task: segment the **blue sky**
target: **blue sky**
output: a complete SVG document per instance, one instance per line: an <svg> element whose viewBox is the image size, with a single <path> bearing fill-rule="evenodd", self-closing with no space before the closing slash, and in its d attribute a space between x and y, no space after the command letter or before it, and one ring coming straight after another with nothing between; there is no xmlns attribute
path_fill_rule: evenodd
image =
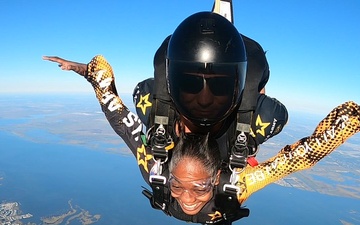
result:
<svg viewBox="0 0 360 225"><path fill-rule="evenodd" d="M2 29L0 37L0 93L18 93L25 92L38 93L61 92L65 93L76 92L85 92L92 93L92 88L84 79L70 72L61 71L56 64L41 60L43 55L56 55L70 60L88 63L94 55L103 54L113 66L116 76L116 84L120 93L131 93L137 82L153 75L153 54L166 36L172 33L178 24L188 16L196 12L212 10L213 0L138 0L124 1L106 0L100 1L86 0L38 0L34 1L22 0L1 0L0 5L0 25ZM266 51L272 74L267 85L267 94L280 100L290 109L301 109L317 112L327 112L337 105L350 99L360 103L360 91L358 87L360 79L360 0L320 0L316 1L304 0L281 1L253 0L234 0L234 9L235 25L241 33L258 41Z"/></svg>

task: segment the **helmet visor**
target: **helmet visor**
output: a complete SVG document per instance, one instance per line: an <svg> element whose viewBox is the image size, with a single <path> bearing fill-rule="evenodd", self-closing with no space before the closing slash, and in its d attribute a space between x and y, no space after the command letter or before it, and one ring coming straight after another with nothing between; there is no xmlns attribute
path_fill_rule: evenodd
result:
<svg viewBox="0 0 360 225"><path fill-rule="evenodd" d="M193 94L197 94L201 92L206 86L214 96L225 96L233 94L231 89L227 89L222 87L233 87L235 82L234 78L219 75L211 76L200 74L189 73L185 73L177 79L177 83L181 92Z"/></svg>
<svg viewBox="0 0 360 225"><path fill-rule="evenodd" d="M179 91L195 94L201 92L206 85L210 89L212 94L216 96L232 95L234 92L236 87L238 87L239 67L243 66L238 64L245 64L243 63L202 63L171 61L168 66L168 78L170 82L170 86L174 89L179 89Z"/></svg>
<svg viewBox="0 0 360 225"><path fill-rule="evenodd" d="M247 63L203 63L175 61L171 61L168 65L168 77L170 90L170 94L177 108L184 116L193 121L202 121L198 123L204 124L216 122L222 120L228 112L236 103L237 97L240 93L240 82L243 86L243 81L239 81L239 77L243 77L240 74Z"/></svg>

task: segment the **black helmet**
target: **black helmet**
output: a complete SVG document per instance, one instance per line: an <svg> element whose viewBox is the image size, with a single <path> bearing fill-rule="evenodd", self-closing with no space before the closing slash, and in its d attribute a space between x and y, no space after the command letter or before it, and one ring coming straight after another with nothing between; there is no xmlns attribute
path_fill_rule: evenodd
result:
<svg viewBox="0 0 360 225"><path fill-rule="evenodd" d="M192 15L183 21L177 28L173 34L169 42L167 54L167 68L166 68L169 93L178 111L195 125L202 127L205 126L211 126L227 117L240 102L245 83L246 71L246 54L244 44L242 38L236 28L225 18L215 13L209 12L201 12Z"/></svg>

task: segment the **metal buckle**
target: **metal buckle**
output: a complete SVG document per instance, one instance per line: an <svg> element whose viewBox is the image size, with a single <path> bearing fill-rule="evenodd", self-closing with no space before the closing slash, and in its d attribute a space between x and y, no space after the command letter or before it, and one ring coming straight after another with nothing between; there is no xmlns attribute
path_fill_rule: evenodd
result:
<svg viewBox="0 0 360 225"><path fill-rule="evenodd" d="M155 182L159 182L165 185L167 181L166 177L165 177L161 175L150 175L149 178L149 182L152 183L155 181Z"/></svg>
<svg viewBox="0 0 360 225"><path fill-rule="evenodd" d="M226 184L224 185L223 186L223 190L225 193L229 193L232 194L236 193L236 195L239 195L241 191L240 187L236 186L232 184Z"/></svg>

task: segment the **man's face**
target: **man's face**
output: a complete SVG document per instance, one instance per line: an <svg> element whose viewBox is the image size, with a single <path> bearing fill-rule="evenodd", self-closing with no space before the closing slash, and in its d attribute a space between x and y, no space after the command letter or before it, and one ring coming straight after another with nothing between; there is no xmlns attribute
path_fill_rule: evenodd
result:
<svg viewBox="0 0 360 225"><path fill-rule="evenodd" d="M233 89L229 88L234 86L233 79L222 75L191 74L186 74L186 85L185 83L180 86L179 100L181 104L190 116L191 114L193 118L208 119L213 120L223 116L229 109L232 103L232 99Z"/></svg>

